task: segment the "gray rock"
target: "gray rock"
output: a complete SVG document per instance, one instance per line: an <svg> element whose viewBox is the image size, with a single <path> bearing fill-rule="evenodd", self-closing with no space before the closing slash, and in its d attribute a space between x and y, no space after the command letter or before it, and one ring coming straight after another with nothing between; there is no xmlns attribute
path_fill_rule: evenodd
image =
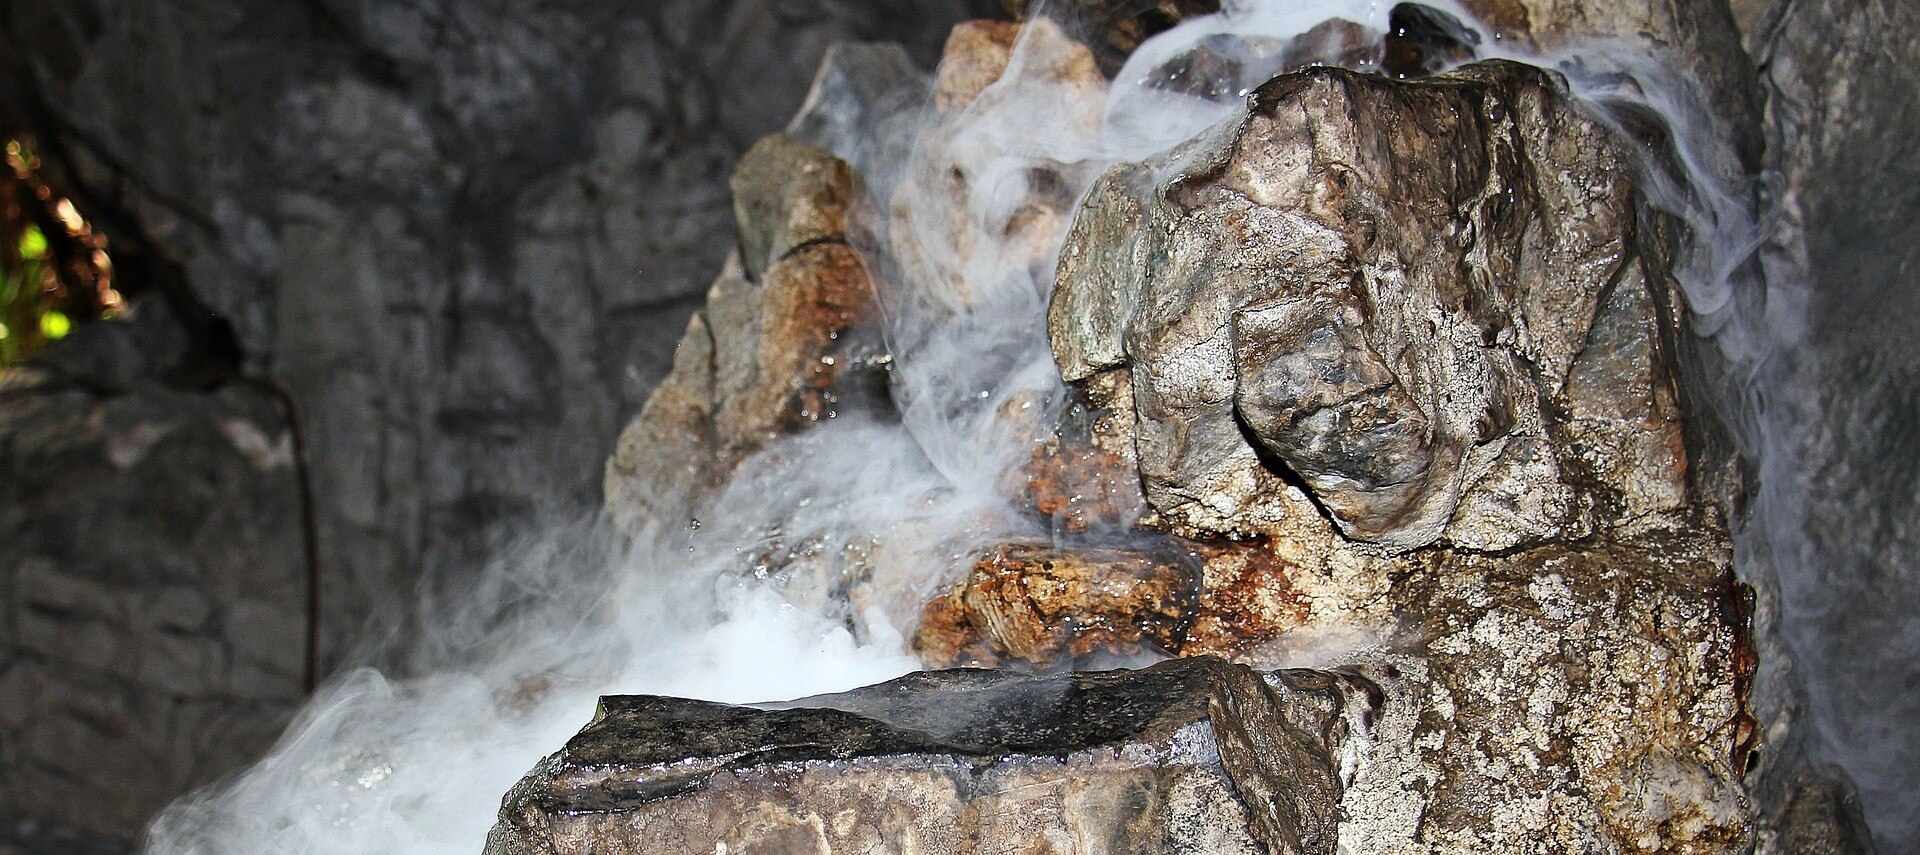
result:
<svg viewBox="0 0 1920 855"><path fill-rule="evenodd" d="M1920 781L1920 696L1887 688L1920 680L1911 619L1920 607L1920 424L1920 303L1913 296L1914 273L1920 266L1920 36L1920 5L1901 2L1752 2L1734 3L1766 91L1766 166L1781 178L1773 188L1781 222L1765 255L1769 280L1805 284L1805 339L1778 353L1765 369L1775 469L1761 474L1777 508L1806 512L1796 528L1768 546L1778 558L1782 621L1807 690L1807 718L1817 722L1825 743L1811 750L1844 766L1859 787L1859 800L1884 851L1908 851L1920 846L1920 805L1911 796ZM1768 315L1762 333L1782 323Z"/></svg>
<svg viewBox="0 0 1920 855"><path fill-rule="evenodd" d="M899 44L836 44L824 58L806 100L785 130L789 136L830 151L868 178L879 163L894 163L904 159L897 150L883 154L878 150L891 141L868 136L873 129L886 127L928 98L930 75L915 65ZM881 137L906 136L883 133Z"/></svg>
<svg viewBox="0 0 1920 855"><path fill-rule="evenodd" d="M1577 110L1554 75L1508 62L1474 64L1423 83L1400 82L1328 68L1281 77L1254 93L1247 118L1149 163L1118 166L1101 179L1077 214L1061 262L1050 317L1051 341L1066 380L1124 366L1133 372L1140 467L1149 502L1179 532L1244 536L1278 531L1277 472L1300 477L1349 537L1401 551L1441 541L1484 550L1582 536L1596 502L1616 506L1621 517L1673 511L1688 498L1670 361L1659 352L1661 337L1677 327L1665 257L1643 246L1631 157L1601 124Z"/></svg>
<svg viewBox="0 0 1920 855"><path fill-rule="evenodd" d="M1349 742L1363 741L1372 693L1358 677L1293 670L1266 675L1216 659L1175 660L1140 671L1085 672L1041 678L978 670L924 672L848 693L749 708L658 697L605 697L596 720L509 792L487 848L490 855L674 852L1026 852L1040 849L1148 853L1333 853Z"/></svg>
<svg viewBox="0 0 1920 855"><path fill-rule="evenodd" d="M193 787L207 785L264 752L304 696L308 576L299 527L301 497L293 466L257 447L285 444L289 426L277 397L255 386L230 386L206 393L168 389L125 362L123 346L152 329L104 324L55 348L50 363L79 373L85 384L42 368L11 368L0 381L0 699L0 813L14 817L69 817L94 834L131 839L157 809ZM268 632L252 631L236 619L247 609L268 610L277 618Z"/></svg>

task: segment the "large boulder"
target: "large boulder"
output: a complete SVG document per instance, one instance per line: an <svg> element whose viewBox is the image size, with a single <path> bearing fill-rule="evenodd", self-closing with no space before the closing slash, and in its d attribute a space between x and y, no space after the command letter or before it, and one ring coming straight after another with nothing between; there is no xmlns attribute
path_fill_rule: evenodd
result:
<svg viewBox="0 0 1920 855"><path fill-rule="evenodd" d="M657 697L605 697L598 718L509 793L488 845L488 855L687 853L691 852L940 853L944 852L1333 853L1341 791L1372 714L1370 685L1350 675L1301 670L1263 674L1216 659L1194 659L1133 671L1083 672L1046 679L975 670L924 672L849 693L748 707Z"/></svg>
<svg viewBox="0 0 1920 855"><path fill-rule="evenodd" d="M1584 535L1600 512L1613 519L1671 511L1686 502L1687 468L1668 348L1674 300L1664 261L1644 246L1631 155L1597 120L1581 112L1550 72L1491 61L1412 85L1327 67L1278 78L1254 93L1245 118L1151 162L1116 166L1092 189L1063 250L1050 318L1051 340L1064 377L1072 382L1121 366L1131 370L1140 469L1146 496L1166 526L1187 534L1245 536L1277 533L1285 516L1283 473L1298 477L1347 537L1398 551L1442 541L1489 551Z"/></svg>
<svg viewBox="0 0 1920 855"><path fill-rule="evenodd" d="M1632 151L1549 71L1497 60L1405 82L1323 67L1277 78L1251 96L1245 115L1155 160L1112 168L1082 201L1061 256L1050 315L1051 345L1076 402L1040 459L1082 460L1097 450L1130 445L1132 460L1149 512L1134 528L1167 533L1161 543L1098 559L1113 568L1197 565L1192 596L1181 605L1172 652L1279 662L1341 650L1353 661L1391 670L1380 745L1345 800L1350 834L1370 851L1530 851L1736 851L1754 841L1754 806L1744 784L1759 736L1750 708L1755 663L1749 591L1731 576L1724 447L1687 398L1674 358L1685 329L1672 260L1676 229L1642 197ZM1100 591L1059 585L1046 562L1025 571L989 554L993 590L1022 590L1070 628L1096 614L1102 627L1148 626L1166 605L1132 594L1148 574L1112 573L1125 587ZM945 601L959 604L986 652L1017 667L1024 613L982 595L981 569ZM944 635L922 633L923 655L945 653ZM1038 665L1060 654L1029 644Z"/></svg>

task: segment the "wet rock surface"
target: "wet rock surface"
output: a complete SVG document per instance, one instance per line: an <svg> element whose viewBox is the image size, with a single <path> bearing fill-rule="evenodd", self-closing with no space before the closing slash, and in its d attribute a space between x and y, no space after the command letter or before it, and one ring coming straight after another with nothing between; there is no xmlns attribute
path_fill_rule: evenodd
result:
<svg viewBox="0 0 1920 855"><path fill-rule="evenodd" d="M873 309L874 285L847 235L847 209L861 194L860 181L847 165L823 149L781 134L768 137L744 155L733 179L740 246L710 290L707 303L689 323L675 357L675 368L624 432L607 467L605 490L618 522L637 530L643 520L686 522L743 459L776 438L831 415L841 394L837 389L842 367L853 367L856 341L850 333Z"/></svg>
<svg viewBox="0 0 1920 855"><path fill-rule="evenodd" d="M1193 567L1176 554L1156 555L1132 551L1091 549L1062 549L1039 545L1007 545L981 558L965 581L927 607L914 646L923 660L937 667L992 666L1003 658L1044 668L1094 654L1169 653L1181 650L1193 615L1198 578Z"/></svg>
<svg viewBox="0 0 1920 855"><path fill-rule="evenodd" d="M1394 9L1391 33L1323 26L1289 43L1211 42L1163 71L1163 88L1210 86L1277 67L1384 64L1385 76L1316 66L1261 86L1245 115L1174 151L1108 171L1066 216L1064 201L1030 195L1028 262L1045 259L1048 241L1065 232L1050 312L1050 344L1070 391L1057 423L1005 487L1053 532L1052 543L1011 542L963 558L954 583L932 592L914 640L930 664L988 664L1026 672L1140 653L1348 663L1379 686L1381 704L1366 759L1344 781L1339 836L1353 851L1858 851L1865 844L1845 784L1813 774L1765 806L1757 798L1784 727L1778 698L1756 697L1762 656L1779 656L1773 636L1756 636L1769 604L1733 574L1732 515L1739 484L1725 432L1679 371L1694 346L1673 272L1684 235L1648 202L1635 144L1660 144L1660 129L1604 120L1570 97L1555 73L1503 61L1447 69L1502 41L1551 48L1581 37L1649 39L1698 72L1726 149L1707 152L1708 166L1730 176L1756 161L1753 75L1715 4L1469 4L1487 32L1431 9ZM992 86L1019 36L1013 26L979 24L950 39L940 107L950 116L995 108ZM1085 22L1032 24L1061 90L1095 100L1108 56ZM924 192L967 193L969 176L934 169L916 180ZM1795 108L1844 112L1784 77ZM1794 155L1812 160L1825 140L1801 125ZM955 220L947 232L961 242L977 224Z"/></svg>
<svg viewBox="0 0 1920 855"><path fill-rule="evenodd" d="M1067 380L1122 366L1131 370L1137 448L1146 497L1165 524L1186 534L1244 536L1276 533L1283 524L1274 462L1302 481L1348 537L1398 551L1446 541L1484 550L1581 536L1598 502L1622 503L1633 515L1671 510L1684 500L1686 466L1662 330L1674 329L1668 274L1641 247L1630 157L1598 122L1579 113L1551 75L1512 63L1486 63L1411 86L1333 68L1279 78L1254 94L1247 119L1150 163L1117 166L1097 183L1066 241L1050 316L1051 340Z"/></svg>
<svg viewBox="0 0 1920 855"><path fill-rule="evenodd" d="M694 852L947 852L1332 853L1348 751L1364 741L1371 700L1365 680L1312 670L1259 673L1214 658L1170 662L1137 671L1081 672L1047 679L976 670L928 671L848 693L749 708L650 696L603 698L600 716L510 793L487 849L490 854Z"/></svg>
<svg viewBox="0 0 1920 855"><path fill-rule="evenodd" d="M1380 686L1375 746L1345 782L1337 834L1356 851L1738 851L1754 842L1754 806L1744 783L1760 736L1749 706L1755 668L1749 591L1731 578L1724 453L1710 422L1694 422L1675 367L1675 342L1686 332L1672 275L1674 228L1641 197L1633 154L1548 71L1491 61L1405 81L1314 65L1256 90L1243 117L1152 161L1113 167L1075 207L1030 188L1021 211L988 236L1033 265L1063 236L1048 321L1054 357L1071 387L1056 424L1043 425L1011 401L1002 416L1039 435L1030 459L1004 485L1054 532L1054 541L1004 543L972 555L959 579L926 599L913 646L928 665L994 665L1009 676L1142 655L1223 656L1254 663L1349 662ZM980 23L956 31L939 78L939 121L1000 108L993 88L1019 31ZM901 187L936 204L888 212L896 256L923 250L901 236L964 243L988 234L956 213L971 176L942 168L942 140ZM1103 84L1087 51L1044 20L1030 25L1049 87L1096 101ZM532 807L558 774L549 763L509 803L498 846L566 810ZM1349 29L1327 29L1287 46L1301 62L1375 62ZM644 837L625 821L573 812L567 846ZM922 769L871 784L904 787L875 810L923 810ZM783 224L812 205L807 194L778 198L753 218ZM732 813L763 797L734 789L697 796ZM972 299L963 271L934 268L961 299Z"/></svg>

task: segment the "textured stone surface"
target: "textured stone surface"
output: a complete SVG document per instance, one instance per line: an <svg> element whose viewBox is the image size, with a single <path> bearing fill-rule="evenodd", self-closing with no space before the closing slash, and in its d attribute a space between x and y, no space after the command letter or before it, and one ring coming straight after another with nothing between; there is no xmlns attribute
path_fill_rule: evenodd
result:
<svg viewBox="0 0 1920 855"><path fill-rule="evenodd" d="M932 602L924 614L913 646L922 659L935 667L990 666L1007 659L1044 668L1096 653L1176 652L1181 649L1193 617L1198 578L1194 568L1179 555L1081 548L1066 550L1034 545L1008 545L980 558L970 575L946 597Z"/></svg>
<svg viewBox="0 0 1920 855"><path fill-rule="evenodd" d="M92 833L131 837L159 807L191 788L211 783L267 748L304 695L308 581L299 528L300 495L282 402L259 388L234 385L207 394L172 390L148 380L103 393L96 382L110 372L132 381L128 371L98 372L79 379L50 369L23 369L0 376L0 812L14 816L62 816Z"/></svg>
<svg viewBox="0 0 1920 855"><path fill-rule="evenodd" d="M1346 801L1372 851L1513 851L1740 852L1753 841L1754 810L1742 783L1757 733L1745 704L1754 662L1743 609L1747 593L1730 579L1729 556L1694 524L1629 540L1574 549L1547 547L1502 560L1435 552L1395 584L1391 597L1409 623L1405 632L1423 661L1404 670L1405 682L1389 688L1388 706L1407 716L1404 731L1383 728L1381 738L1401 748L1375 754L1380 761ZM1402 828L1391 803L1417 792L1421 811L1415 829Z"/></svg>
<svg viewBox="0 0 1920 855"><path fill-rule="evenodd" d="M649 523L684 524L744 458L779 436L832 414L836 379L855 355L842 338L871 313L874 283L847 237L847 209L863 191L849 167L826 151L780 133L764 139L744 156L732 180L741 245L709 292L707 304L691 320L679 346L674 369L622 435L605 474L607 502L617 521L633 532Z"/></svg>
<svg viewBox="0 0 1920 855"><path fill-rule="evenodd" d="M1509 63L1483 63L1412 83L1317 69L1277 80L1253 95L1247 117L1147 164L1121 164L1099 181L1078 211L1062 257L1049 321L1056 359L1087 400L1131 386L1135 420L1096 420L1106 443L1133 442L1150 515L1141 524L1198 540L1168 540L1200 566L1192 620L1178 650L1276 662L1345 647L1387 690L1378 746L1344 802L1343 838L1359 851L1739 851L1755 841L1755 808L1743 782L1759 736L1750 708L1755 663L1748 589L1733 581L1722 482L1703 476L1725 451L1711 443L1712 421L1686 425L1673 345L1684 329L1670 272L1671 225L1643 209L1631 156L1602 124L1581 114L1552 75ZM1093 446L1067 424L1060 445Z"/></svg>
<svg viewBox="0 0 1920 855"><path fill-rule="evenodd" d="M510 792L488 846L489 854L677 852L945 852L1332 853L1349 745L1364 742L1371 695L1364 681L1344 675L1298 670L1265 675L1215 659L1173 661L1139 671L1082 672L1046 679L975 670L925 672L857 691L753 708L653 697L606 697L599 718Z"/></svg>
<svg viewBox="0 0 1920 855"><path fill-rule="evenodd" d="M1126 365L1132 371L1139 459L1147 497L1167 525L1195 534L1271 535L1282 523L1272 459L1302 479L1347 536L1401 551L1439 541L1492 550L1582 535L1595 503L1616 503L1626 517L1674 509L1684 500L1686 465L1659 319L1671 286L1642 258L1630 158L1599 124L1576 111L1554 78L1522 66L1491 62L1410 86L1330 68L1281 78L1255 93L1247 119L1149 164L1116 166L1093 189L1064 248L1050 321L1051 340L1067 380Z"/></svg>
<svg viewBox="0 0 1920 855"><path fill-rule="evenodd" d="M1462 5L1503 40L1513 40L1550 55L1583 42L1608 40L1662 57L1695 78L1704 104L1709 105L1712 137L1725 143L1726 151L1706 154L1728 180L1738 180L1760 164L1762 99L1755 66L1741 46L1741 34L1727 2L1716 0L1471 0Z"/></svg>
<svg viewBox="0 0 1920 855"><path fill-rule="evenodd" d="M784 3L751 0L645 3L573 0L532 9L509 1L425 7L409 2L259 4L221 0L172 0L158 4L23 3L7 20L7 115L45 117L43 155L61 159L119 249L148 248L233 328L248 372L270 374L292 388L310 424L325 564L337 577L327 604L329 659L394 592L413 590L423 569L457 576L543 511L540 505L593 506L606 453L672 358L671 346L728 247L732 216L725 180L738 153L792 116L829 44L848 38L897 38L927 64L953 21L992 10L989 1Z"/></svg>

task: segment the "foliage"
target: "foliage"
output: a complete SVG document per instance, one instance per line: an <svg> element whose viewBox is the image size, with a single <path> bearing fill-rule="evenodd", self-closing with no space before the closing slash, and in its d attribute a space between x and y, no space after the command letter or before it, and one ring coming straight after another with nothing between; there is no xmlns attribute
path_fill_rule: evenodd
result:
<svg viewBox="0 0 1920 855"><path fill-rule="evenodd" d="M121 297L112 285L112 268L105 237L96 233L69 199L55 192L42 174L40 161L26 142L15 139L4 142L4 170L0 170L0 370L71 332L75 324L115 315L121 309Z"/></svg>

